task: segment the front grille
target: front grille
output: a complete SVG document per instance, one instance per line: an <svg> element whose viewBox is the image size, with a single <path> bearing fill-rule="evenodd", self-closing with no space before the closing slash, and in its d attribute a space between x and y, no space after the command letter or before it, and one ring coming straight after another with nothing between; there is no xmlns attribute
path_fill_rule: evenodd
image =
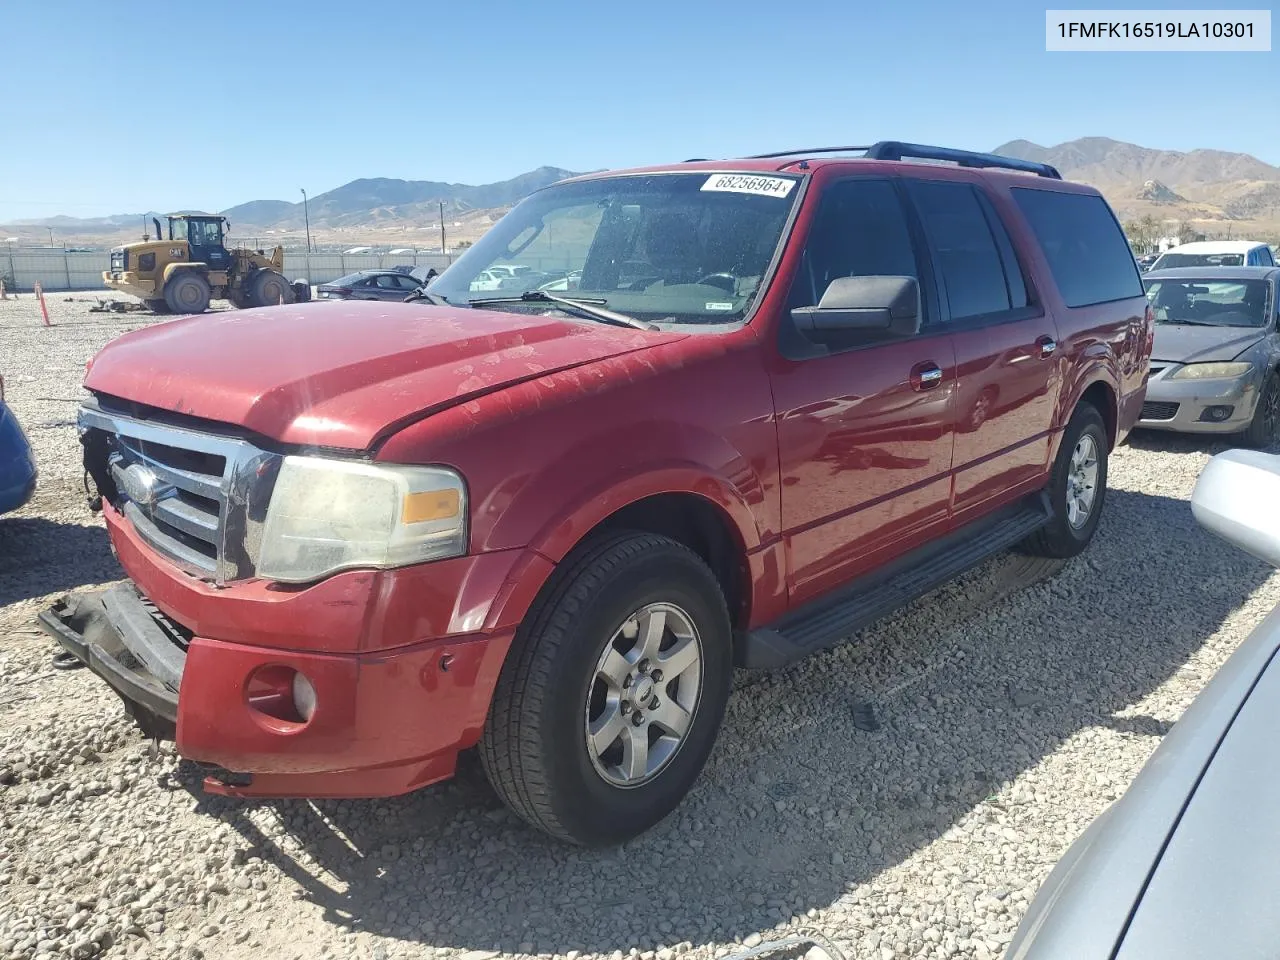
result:
<svg viewBox="0 0 1280 960"><path fill-rule="evenodd" d="M124 515L142 540L195 577L220 582L253 576L262 523L281 458L234 437L203 432L153 419L121 415L95 401L82 406L79 417L87 471L108 488L101 491Z"/></svg>
<svg viewBox="0 0 1280 960"><path fill-rule="evenodd" d="M1176 415L1179 407L1179 403L1171 402L1148 401L1142 405L1140 420L1163 421L1172 420Z"/></svg>

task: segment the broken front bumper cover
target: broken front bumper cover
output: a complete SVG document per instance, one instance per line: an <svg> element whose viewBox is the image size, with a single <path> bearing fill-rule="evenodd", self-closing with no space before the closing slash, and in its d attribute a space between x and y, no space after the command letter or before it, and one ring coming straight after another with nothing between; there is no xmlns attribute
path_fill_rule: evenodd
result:
<svg viewBox="0 0 1280 960"><path fill-rule="evenodd" d="M175 740L178 709L178 690L187 653L176 638L167 634L156 612L147 605L131 584L123 583L106 589L69 594L38 615L39 627L110 686L124 700L125 708L148 737Z"/></svg>

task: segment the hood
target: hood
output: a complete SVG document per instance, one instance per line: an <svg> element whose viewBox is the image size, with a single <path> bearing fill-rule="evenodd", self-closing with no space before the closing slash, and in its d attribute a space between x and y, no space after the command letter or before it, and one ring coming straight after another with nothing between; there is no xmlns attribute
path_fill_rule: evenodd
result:
<svg viewBox="0 0 1280 960"><path fill-rule="evenodd" d="M1280 941L1280 916L1275 909L1275 885L1280 879L1280 816L1270 800L1280 791L1280 774L1275 763L1275 732L1280 722L1280 667L1272 660L1234 719L1184 810L1150 878L1117 956L1118 960L1144 958L1275 957L1275 944ZM1257 629L1268 633L1270 619ZM1267 637L1273 646L1277 637L1271 631Z"/></svg>
<svg viewBox="0 0 1280 960"><path fill-rule="evenodd" d="M684 334L635 330L541 315L368 301L332 301L212 313L175 320L126 334L107 345L93 361L84 384L90 390L184 414L241 426L282 443L366 450L389 427L535 377L683 338Z"/></svg>
<svg viewBox="0 0 1280 960"><path fill-rule="evenodd" d="M1155 336L1152 360L1181 363L1230 361L1246 349L1261 340L1265 332L1262 328L1197 326L1160 323L1155 326Z"/></svg>

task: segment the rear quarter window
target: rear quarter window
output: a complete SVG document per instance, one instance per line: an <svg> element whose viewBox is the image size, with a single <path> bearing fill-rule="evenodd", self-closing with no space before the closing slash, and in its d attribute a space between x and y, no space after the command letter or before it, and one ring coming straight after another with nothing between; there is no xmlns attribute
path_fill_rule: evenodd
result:
<svg viewBox="0 0 1280 960"><path fill-rule="evenodd" d="M1059 292L1068 307L1079 307L1143 296L1141 279L1126 239L1110 208L1100 196L1014 187L1011 192L1043 250Z"/></svg>

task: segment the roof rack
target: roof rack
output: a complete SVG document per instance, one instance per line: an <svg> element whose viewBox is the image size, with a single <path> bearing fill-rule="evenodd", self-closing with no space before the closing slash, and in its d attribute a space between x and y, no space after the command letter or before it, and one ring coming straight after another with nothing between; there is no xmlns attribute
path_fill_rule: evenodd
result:
<svg viewBox="0 0 1280 960"><path fill-rule="evenodd" d="M985 153L980 153L949 148L893 141L881 141L870 147L865 155L866 159L900 160L908 158L956 162L960 166L976 168L997 168L1037 174L1042 177L1062 179L1058 169L1048 164Z"/></svg>
<svg viewBox="0 0 1280 960"><path fill-rule="evenodd" d="M960 166L974 168L998 168L1030 173L1046 178L1063 179L1056 168L1048 164L985 153L981 153L950 148L894 141L881 141L869 146L850 146L781 151L751 156L745 159L770 159L801 155L863 151L863 159L890 160L900 161L906 158L954 162Z"/></svg>
<svg viewBox="0 0 1280 960"><path fill-rule="evenodd" d="M780 151L749 156L743 159L771 159L803 154L838 153L857 151L867 151L873 148L866 146L842 146Z"/></svg>

